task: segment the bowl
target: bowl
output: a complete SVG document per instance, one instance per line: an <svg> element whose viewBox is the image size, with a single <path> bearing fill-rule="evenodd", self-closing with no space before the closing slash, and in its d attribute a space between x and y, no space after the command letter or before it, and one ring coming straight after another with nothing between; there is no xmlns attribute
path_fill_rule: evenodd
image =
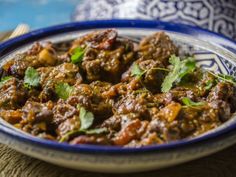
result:
<svg viewBox="0 0 236 177"><path fill-rule="evenodd" d="M236 142L236 117L234 114L232 119L215 129L195 138L182 140L159 145L155 145L137 148L120 147L95 145L71 145L64 143L55 142L34 137L15 128L0 118L0 142L20 152L44 161L63 166L75 169L100 172L124 173L127 172L137 172L157 169L185 162L211 154L232 145ZM139 41L141 37L148 35L161 30L166 32L180 49L180 56L189 53L195 56L198 65L204 68L213 70L213 71L236 76L236 43L232 40L215 33L195 27L185 25L156 21L134 20L105 20L101 21L87 21L60 25L37 30L16 38L10 40L0 44L0 58L2 63L18 53L27 50L35 41L39 41L43 43L49 40L53 42L60 42L73 39L79 36L94 30L98 30L106 28L116 28L120 36L124 36L129 38L134 41Z"/></svg>

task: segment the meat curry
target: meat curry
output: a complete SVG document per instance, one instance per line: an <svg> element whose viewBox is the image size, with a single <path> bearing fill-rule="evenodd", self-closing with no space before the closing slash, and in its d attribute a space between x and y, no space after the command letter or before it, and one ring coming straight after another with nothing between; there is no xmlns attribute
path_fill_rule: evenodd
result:
<svg viewBox="0 0 236 177"><path fill-rule="evenodd" d="M217 73L199 68L192 56L179 57L177 48L165 32L158 32L144 38L138 43L119 36L116 30L111 29L96 31L77 38L76 40L59 43L48 42L43 44L36 43L27 51L16 55L1 66L0 73L1 78L0 87L0 117L14 126L28 133L41 138L72 144L88 144L109 145L131 147L137 147L156 144L161 144L186 138L193 138L217 127L231 118L236 109L236 94L235 79L230 76Z"/></svg>

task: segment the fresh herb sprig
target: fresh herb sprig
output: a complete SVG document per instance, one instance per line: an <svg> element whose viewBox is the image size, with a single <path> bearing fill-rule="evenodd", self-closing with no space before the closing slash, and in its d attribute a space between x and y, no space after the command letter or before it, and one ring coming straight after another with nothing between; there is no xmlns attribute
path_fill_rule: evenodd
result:
<svg viewBox="0 0 236 177"><path fill-rule="evenodd" d="M220 73L216 74L211 71L207 70L207 72L208 72L212 75L216 77L216 78L225 82L232 83L230 84L236 85L236 79L233 77L229 75L223 74Z"/></svg>
<svg viewBox="0 0 236 177"><path fill-rule="evenodd" d="M75 87L71 86L67 83L59 83L55 85L55 91L58 97L65 100L69 97L74 88Z"/></svg>
<svg viewBox="0 0 236 177"><path fill-rule="evenodd" d="M70 131L63 136L62 137L62 138L58 141L62 143L63 142L67 141L73 136L75 136L85 134L90 135L103 134L108 132L107 128L98 128L94 129L91 129L86 131L82 130L74 130Z"/></svg>
<svg viewBox="0 0 236 177"><path fill-rule="evenodd" d="M174 55L172 55L169 60L170 64L172 65L172 69L165 78L162 84L161 88L162 92L167 92L172 88L174 84L178 84L186 75L193 73L196 68L196 63L192 57L189 57L185 59L181 60L180 59L180 58Z"/></svg>
<svg viewBox="0 0 236 177"><path fill-rule="evenodd" d="M204 89L206 90L210 90L214 85L214 80L208 80L205 85Z"/></svg>
<svg viewBox="0 0 236 177"><path fill-rule="evenodd" d="M99 134L106 133L108 131L106 127L102 128L89 129L92 125L94 120L94 116L93 113L88 111L83 107L79 105L77 105L77 109L78 108L80 112L79 116L80 120L80 124L81 124L79 129L78 130L74 130L70 131L63 136L59 141L60 142L64 142L68 140L71 136L73 136L81 134L88 134L86 135Z"/></svg>
<svg viewBox="0 0 236 177"><path fill-rule="evenodd" d="M187 107L193 107L193 108L205 105L205 103L203 102L195 102L191 100L191 99L187 97L183 97L182 100L182 101L186 108Z"/></svg>
<svg viewBox="0 0 236 177"><path fill-rule="evenodd" d="M10 76L4 76L6 77L2 77L0 81L0 88L9 80L14 77Z"/></svg>
<svg viewBox="0 0 236 177"><path fill-rule="evenodd" d="M137 78L141 78L145 73L151 70L159 70L168 72L171 70L164 68L158 67L154 67L146 70L142 70L137 63L134 63L131 69L131 76L136 76Z"/></svg>
<svg viewBox="0 0 236 177"><path fill-rule="evenodd" d="M28 88L34 87L38 87L40 83L40 76L37 70L32 67L28 67L25 72L24 81L24 86Z"/></svg>
<svg viewBox="0 0 236 177"><path fill-rule="evenodd" d="M86 111L87 110L83 107L80 107L80 116L79 114L81 124L80 128L81 130L85 130L87 129L92 125L94 120L94 116L92 112Z"/></svg>
<svg viewBox="0 0 236 177"><path fill-rule="evenodd" d="M85 51L84 49L80 47L75 47L77 48L73 49L71 58L71 62L74 64L78 64L82 62Z"/></svg>

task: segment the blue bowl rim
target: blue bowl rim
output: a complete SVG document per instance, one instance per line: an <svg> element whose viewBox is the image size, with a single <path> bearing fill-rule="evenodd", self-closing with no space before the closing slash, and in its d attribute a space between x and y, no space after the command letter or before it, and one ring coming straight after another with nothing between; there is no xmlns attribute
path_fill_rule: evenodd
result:
<svg viewBox="0 0 236 177"><path fill-rule="evenodd" d="M0 44L0 57L13 50L18 47L30 42L46 37L69 32L99 28L118 28L149 29L164 30L176 32L185 34L195 36L200 39L202 34L206 39L206 35L210 36L214 38L220 38L229 43L233 44L235 47L233 50L230 46L228 49L235 53L236 45L236 41L224 36L217 33L212 32L208 30L197 27L176 23L172 23L159 21L155 20L132 20L114 19L112 20L100 20L90 21L76 22L53 26L36 30L23 35L12 39L7 41ZM127 147L129 148L111 146L95 145L70 145L66 143L60 143L42 139L18 133L10 128L0 124L0 132L7 136L19 141L29 144L40 146L40 147L55 150L59 150L64 152L77 153L86 153L93 154L91 153L108 154L130 154L157 152L175 150L178 148L185 148L188 146L192 146L200 143L204 143L216 140L220 137L233 133L236 128L236 123L234 123L223 129L213 133L204 135L193 139L185 139L165 144L157 145L146 146L137 148Z"/></svg>

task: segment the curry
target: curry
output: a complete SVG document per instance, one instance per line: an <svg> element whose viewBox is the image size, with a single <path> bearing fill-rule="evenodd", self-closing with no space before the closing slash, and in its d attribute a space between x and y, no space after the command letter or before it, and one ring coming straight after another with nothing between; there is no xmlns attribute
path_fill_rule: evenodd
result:
<svg viewBox="0 0 236 177"><path fill-rule="evenodd" d="M163 32L159 32L144 38L138 43L120 36L114 28L101 31L96 31L79 37L75 40L58 43L49 42L42 44L36 43L26 52L17 54L1 66L0 73L1 78L0 87L0 117L14 126L32 135L61 143L109 145L129 147L139 147L149 145L166 143L187 138L193 138L219 126L231 118L236 109L236 94L235 79L228 75L220 74L199 68L192 56L179 57L177 48L168 35Z"/></svg>

